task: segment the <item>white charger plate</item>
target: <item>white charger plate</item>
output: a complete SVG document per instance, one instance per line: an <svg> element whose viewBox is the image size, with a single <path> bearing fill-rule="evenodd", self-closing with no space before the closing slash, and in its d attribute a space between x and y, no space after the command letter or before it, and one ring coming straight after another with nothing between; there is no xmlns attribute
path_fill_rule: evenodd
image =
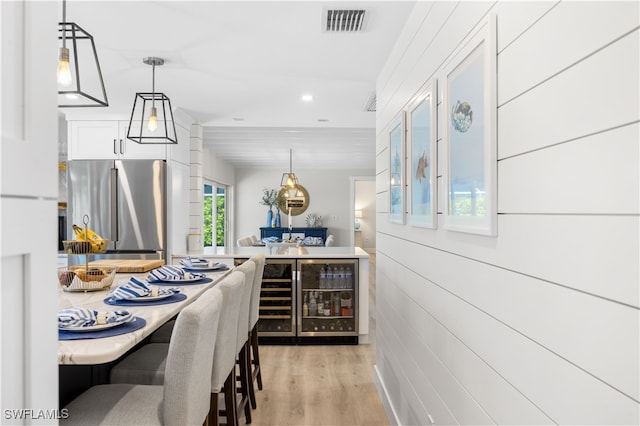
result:
<svg viewBox="0 0 640 426"><path fill-rule="evenodd" d="M156 296L145 296L135 297L130 299L126 299L123 301L140 302L144 302L160 300L165 299L174 295L175 293L171 292L173 293L168 294L164 294Z"/></svg>
<svg viewBox="0 0 640 426"><path fill-rule="evenodd" d="M77 326L59 327L59 330L77 332L89 332L98 331L115 327L127 323L127 322L117 322L88 326Z"/></svg>
<svg viewBox="0 0 640 426"><path fill-rule="evenodd" d="M156 279L152 281L148 281L152 284L155 282L172 283L185 283L199 281L207 277L199 277L201 278L195 277L197 278L192 278L172 279Z"/></svg>

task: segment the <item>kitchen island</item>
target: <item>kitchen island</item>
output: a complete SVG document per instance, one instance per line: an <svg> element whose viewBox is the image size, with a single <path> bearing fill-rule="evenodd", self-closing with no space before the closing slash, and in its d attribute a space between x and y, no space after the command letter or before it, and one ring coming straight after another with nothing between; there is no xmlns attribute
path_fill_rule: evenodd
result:
<svg viewBox="0 0 640 426"><path fill-rule="evenodd" d="M178 254L172 256L171 263L178 265L187 256L200 257L210 261L234 266L259 253L265 254L267 260L263 277L261 296L259 329L261 340L267 342L271 340L298 343L315 342L352 343L369 343L369 255L359 247L324 247L275 244L262 247L239 247L210 249L200 253Z"/></svg>

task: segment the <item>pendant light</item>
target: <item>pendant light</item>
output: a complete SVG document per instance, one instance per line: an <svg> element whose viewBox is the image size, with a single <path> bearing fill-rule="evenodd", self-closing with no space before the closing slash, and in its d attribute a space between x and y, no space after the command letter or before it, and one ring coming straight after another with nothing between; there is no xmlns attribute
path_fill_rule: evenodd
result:
<svg viewBox="0 0 640 426"><path fill-rule="evenodd" d="M283 173L281 180L281 187L289 189L295 189L299 184L298 178L296 176L292 171L292 151L290 148L290 169L288 173Z"/></svg>
<svg viewBox="0 0 640 426"><path fill-rule="evenodd" d="M63 41L60 49L57 75L58 89L58 107L109 107L108 101L93 37L74 22L66 22L66 0L62 1L62 20L59 24L59 34L58 39Z"/></svg>
<svg viewBox="0 0 640 426"><path fill-rule="evenodd" d="M164 59L156 57L146 57L142 59L144 63L152 66L152 93L136 93L130 121L127 134L127 138L141 144L178 144L175 126L170 100L164 93L155 93L155 67L164 65Z"/></svg>

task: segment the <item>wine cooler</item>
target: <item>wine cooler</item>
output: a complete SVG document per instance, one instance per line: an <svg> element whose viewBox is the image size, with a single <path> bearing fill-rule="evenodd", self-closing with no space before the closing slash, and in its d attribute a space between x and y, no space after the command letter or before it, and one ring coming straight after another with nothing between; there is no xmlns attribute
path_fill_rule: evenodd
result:
<svg viewBox="0 0 640 426"><path fill-rule="evenodd" d="M358 259L314 259L312 260L298 260L298 280L297 284L298 292L297 298L298 304L297 335L301 337L329 336L358 336Z"/></svg>

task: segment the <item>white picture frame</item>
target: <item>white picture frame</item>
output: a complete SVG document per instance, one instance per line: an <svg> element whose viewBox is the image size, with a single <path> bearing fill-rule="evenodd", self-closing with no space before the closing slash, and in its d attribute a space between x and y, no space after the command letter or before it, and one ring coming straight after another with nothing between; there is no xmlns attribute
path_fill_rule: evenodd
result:
<svg viewBox="0 0 640 426"><path fill-rule="evenodd" d="M497 101L496 78L497 73L496 24L495 14L491 14L477 32L455 55L443 69L443 105L442 112L444 116L443 143L445 163L442 168L445 205L443 211L445 229L462 232L491 236L497 235Z"/></svg>
<svg viewBox="0 0 640 426"><path fill-rule="evenodd" d="M389 212L388 219L390 223L404 224L405 218L405 176L406 138L405 115L403 110L394 119L390 125L388 134L389 140Z"/></svg>
<svg viewBox="0 0 640 426"><path fill-rule="evenodd" d="M437 93L437 80L433 77L421 89L408 105L406 113L407 141L407 221L409 225L434 229L437 228Z"/></svg>

